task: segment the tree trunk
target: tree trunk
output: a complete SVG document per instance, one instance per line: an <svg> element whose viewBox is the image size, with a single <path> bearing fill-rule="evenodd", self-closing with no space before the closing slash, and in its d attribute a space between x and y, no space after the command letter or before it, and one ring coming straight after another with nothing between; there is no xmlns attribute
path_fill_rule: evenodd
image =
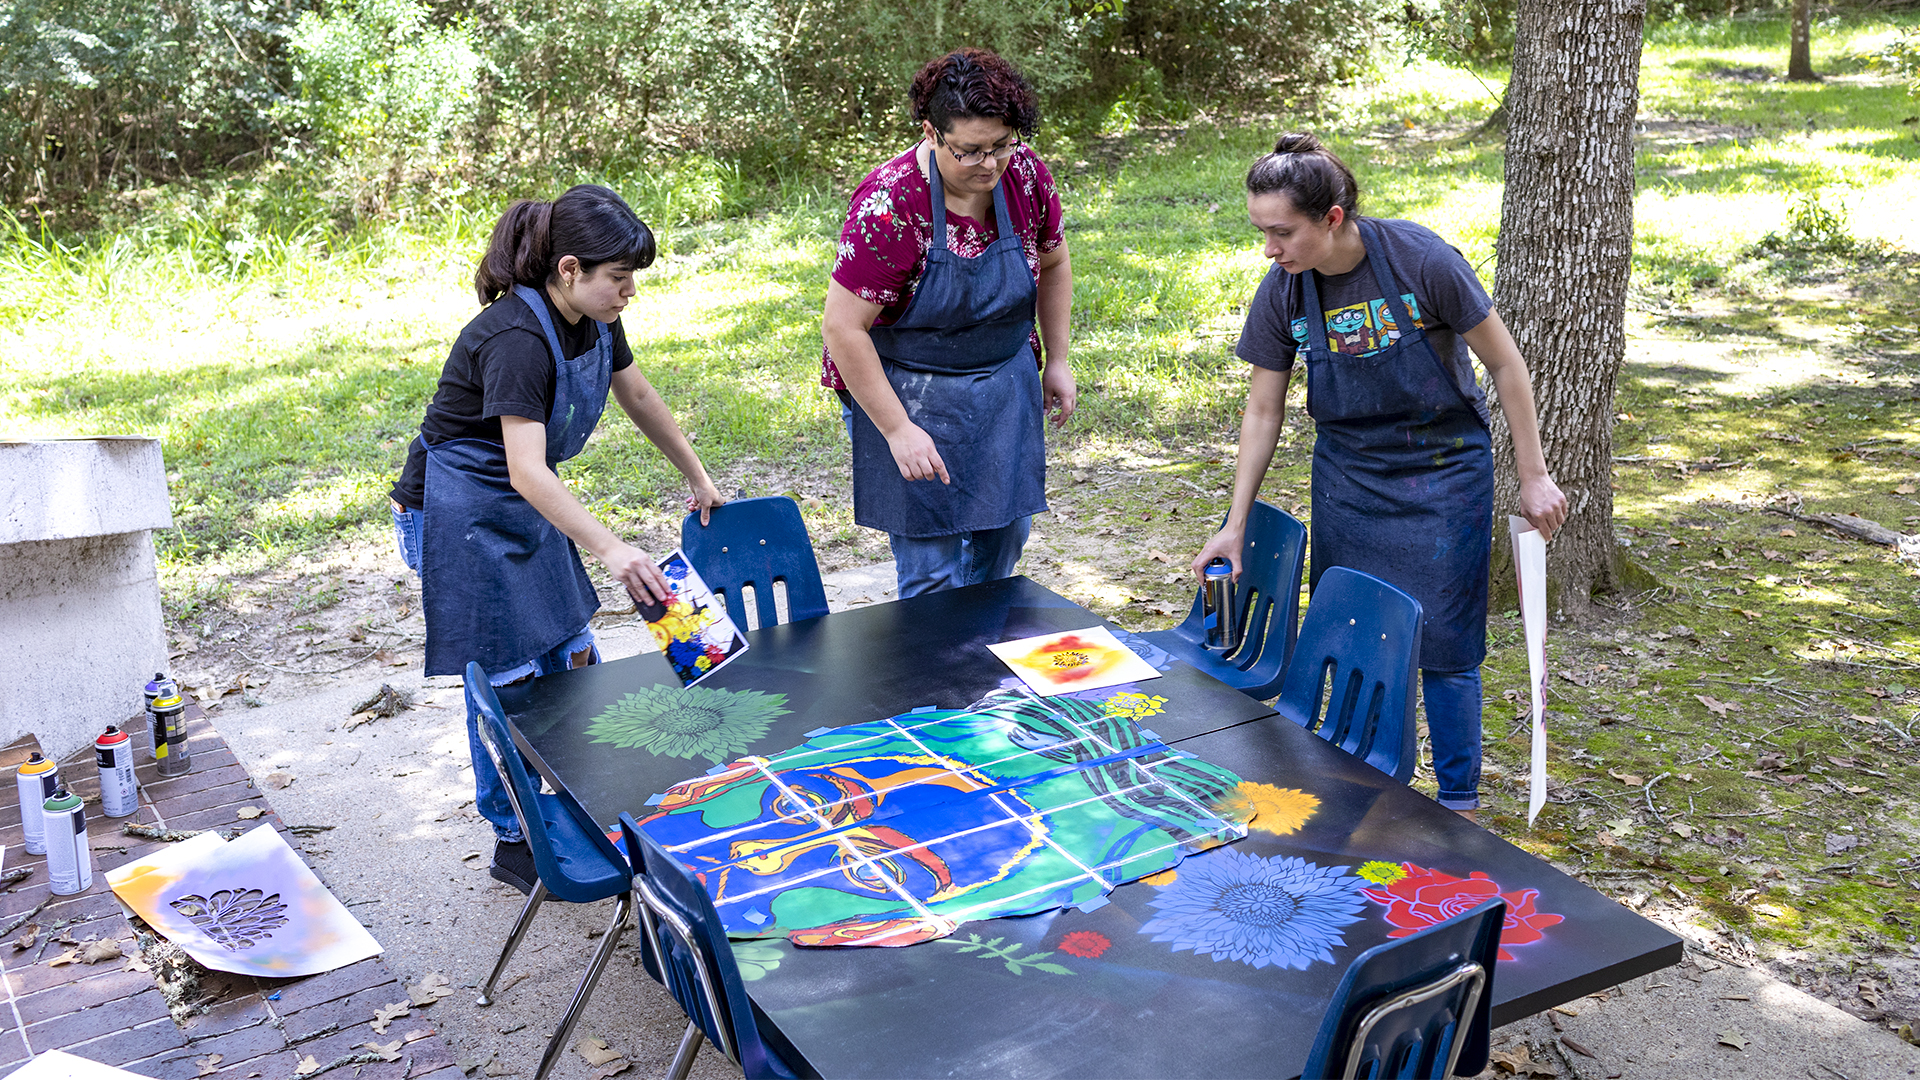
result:
<svg viewBox="0 0 1920 1080"><path fill-rule="evenodd" d="M1794 0L1792 7L1790 55L1787 78L1791 81L1819 81L1820 77L1812 68L1810 55L1811 0Z"/></svg>
<svg viewBox="0 0 1920 1080"><path fill-rule="evenodd" d="M1595 592L1617 590L1633 573L1613 535L1611 428L1616 381L1625 353L1624 313L1633 242L1634 136L1645 0L1519 0L1512 76L1504 101L1510 117L1494 303L1531 368L1547 465L1569 500L1570 516L1548 549L1550 607L1579 615ZM1496 408L1496 593L1512 594L1511 554L1503 515L1516 512L1518 488L1509 431Z"/></svg>

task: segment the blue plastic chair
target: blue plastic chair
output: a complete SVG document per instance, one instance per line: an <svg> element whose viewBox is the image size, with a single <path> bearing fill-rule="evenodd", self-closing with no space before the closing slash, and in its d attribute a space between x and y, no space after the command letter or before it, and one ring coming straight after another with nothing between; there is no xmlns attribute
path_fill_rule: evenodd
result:
<svg viewBox="0 0 1920 1080"><path fill-rule="evenodd" d="M1300 1079L1440 1080L1457 1075L1476 1076L1488 1062L1493 977L1507 905L1496 897L1446 921L1366 951L1346 969L1320 1028Z"/></svg>
<svg viewBox="0 0 1920 1080"><path fill-rule="evenodd" d="M775 583L785 583L789 622L828 614L828 606L813 547L796 503L788 497L778 496L732 501L712 510L709 525L701 526L697 511L683 519L681 548L710 589L723 597L729 616L741 631L779 624L774 589ZM741 592L752 589L757 622L749 627Z"/></svg>
<svg viewBox="0 0 1920 1080"><path fill-rule="evenodd" d="M572 797L563 792L543 793L529 775L521 754L511 739L500 701L477 663L469 663L465 680L479 708L482 743L507 784L508 794L533 856L538 878L475 1004L491 1005L493 990L548 895L570 903L589 903L618 896L614 915L538 1067L534 1080L543 1080L559 1057L616 946L632 910L631 871L628 861Z"/></svg>
<svg viewBox="0 0 1920 1080"><path fill-rule="evenodd" d="M742 1070L745 1080L796 1077L795 1073L763 1039L726 935L706 888L686 867L642 831L629 813L619 817L623 840L634 866L633 889L639 904L650 973L660 977L690 1020L669 1070L668 1080L685 1080L703 1040L712 1042Z"/></svg>
<svg viewBox="0 0 1920 1080"><path fill-rule="evenodd" d="M1374 576L1338 566L1326 569L1313 592L1275 707L1282 715L1405 784L1411 779L1417 759L1415 709L1422 610L1417 600Z"/></svg>
<svg viewBox="0 0 1920 1080"><path fill-rule="evenodd" d="M1301 578L1307 542L1306 526L1286 512L1261 500L1255 502L1249 515L1232 617L1239 619L1241 644L1230 653L1207 648L1204 590L1197 594L1190 615L1178 627L1141 635L1172 654L1254 698L1263 700L1279 691L1295 644Z"/></svg>

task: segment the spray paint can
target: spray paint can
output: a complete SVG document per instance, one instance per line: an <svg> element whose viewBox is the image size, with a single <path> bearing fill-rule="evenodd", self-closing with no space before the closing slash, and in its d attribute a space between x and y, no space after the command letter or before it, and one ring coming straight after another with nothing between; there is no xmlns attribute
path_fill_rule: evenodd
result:
<svg viewBox="0 0 1920 1080"><path fill-rule="evenodd" d="M152 748L155 761L160 760L159 751L164 741L164 733L161 726L155 718L155 702L163 698L178 697L177 684L163 672L157 672L154 677L143 689L146 711L153 734Z"/></svg>
<svg viewBox="0 0 1920 1080"><path fill-rule="evenodd" d="M1234 609L1234 593L1231 562L1223 558L1214 558L1203 569L1203 599L1207 639L1206 646L1229 652L1239 645L1239 626Z"/></svg>
<svg viewBox="0 0 1920 1080"><path fill-rule="evenodd" d="M108 817L116 818L131 815L138 809L138 790L133 761L134 755L132 739L128 733L110 725L94 742L97 767L100 775L102 812Z"/></svg>
<svg viewBox="0 0 1920 1080"><path fill-rule="evenodd" d="M47 849L43 819L43 805L59 785L55 763L35 751L18 769L17 778L18 795L24 836L23 846L29 854L45 854Z"/></svg>
<svg viewBox="0 0 1920 1080"><path fill-rule="evenodd" d="M92 862L81 798L59 787L43 805L47 845L47 870L51 894L64 896L85 892L92 884Z"/></svg>
<svg viewBox="0 0 1920 1080"><path fill-rule="evenodd" d="M184 717L185 704L176 692L154 702L152 715L157 772L163 777L173 777L186 774L191 768Z"/></svg>

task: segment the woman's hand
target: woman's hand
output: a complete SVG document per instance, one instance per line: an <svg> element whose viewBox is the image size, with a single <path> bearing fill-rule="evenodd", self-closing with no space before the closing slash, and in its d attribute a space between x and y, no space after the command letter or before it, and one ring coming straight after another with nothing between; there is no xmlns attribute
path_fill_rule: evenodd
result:
<svg viewBox="0 0 1920 1080"><path fill-rule="evenodd" d="M693 493L687 497L687 512L699 511L701 524L703 528L709 525L712 510L727 501L710 479L703 477L701 482L693 485Z"/></svg>
<svg viewBox="0 0 1920 1080"><path fill-rule="evenodd" d="M1244 531L1224 528L1211 538L1190 565L1193 573L1204 582L1204 568L1216 558L1227 558L1232 566L1232 578L1236 583L1241 571L1241 556L1244 543Z"/></svg>
<svg viewBox="0 0 1920 1080"><path fill-rule="evenodd" d="M1569 513L1569 502L1550 475L1543 473L1536 477L1522 480L1520 486L1520 507L1522 515L1540 532L1543 540L1550 540L1564 523Z"/></svg>
<svg viewBox="0 0 1920 1080"><path fill-rule="evenodd" d="M917 425L907 422L894 433L886 436L891 451L902 476L909 481L937 479L945 485L951 482L943 461L931 437Z"/></svg>
<svg viewBox="0 0 1920 1080"><path fill-rule="evenodd" d="M1063 360L1048 360L1042 372L1043 410L1053 414L1053 422L1056 427L1063 427L1076 409L1077 393L1075 380L1067 363Z"/></svg>
<svg viewBox="0 0 1920 1080"><path fill-rule="evenodd" d="M651 598L664 604L671 596L671 591L663 575L650 557L641 549L622 543L602 555L602 560L613 577L623 585L637 599Z"/></svg>

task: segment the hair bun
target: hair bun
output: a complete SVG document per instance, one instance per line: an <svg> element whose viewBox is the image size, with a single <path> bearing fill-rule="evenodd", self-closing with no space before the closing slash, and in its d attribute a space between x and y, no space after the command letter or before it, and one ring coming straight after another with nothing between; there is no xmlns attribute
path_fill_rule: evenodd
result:
<svg viewBox="0 0 1920 1080"><path fill-rule="evenodd" d="M1283 135L1275 144L1274 153L1280 154L1320 152L1325 148L1313 134L1296 132Z"/></svg>

